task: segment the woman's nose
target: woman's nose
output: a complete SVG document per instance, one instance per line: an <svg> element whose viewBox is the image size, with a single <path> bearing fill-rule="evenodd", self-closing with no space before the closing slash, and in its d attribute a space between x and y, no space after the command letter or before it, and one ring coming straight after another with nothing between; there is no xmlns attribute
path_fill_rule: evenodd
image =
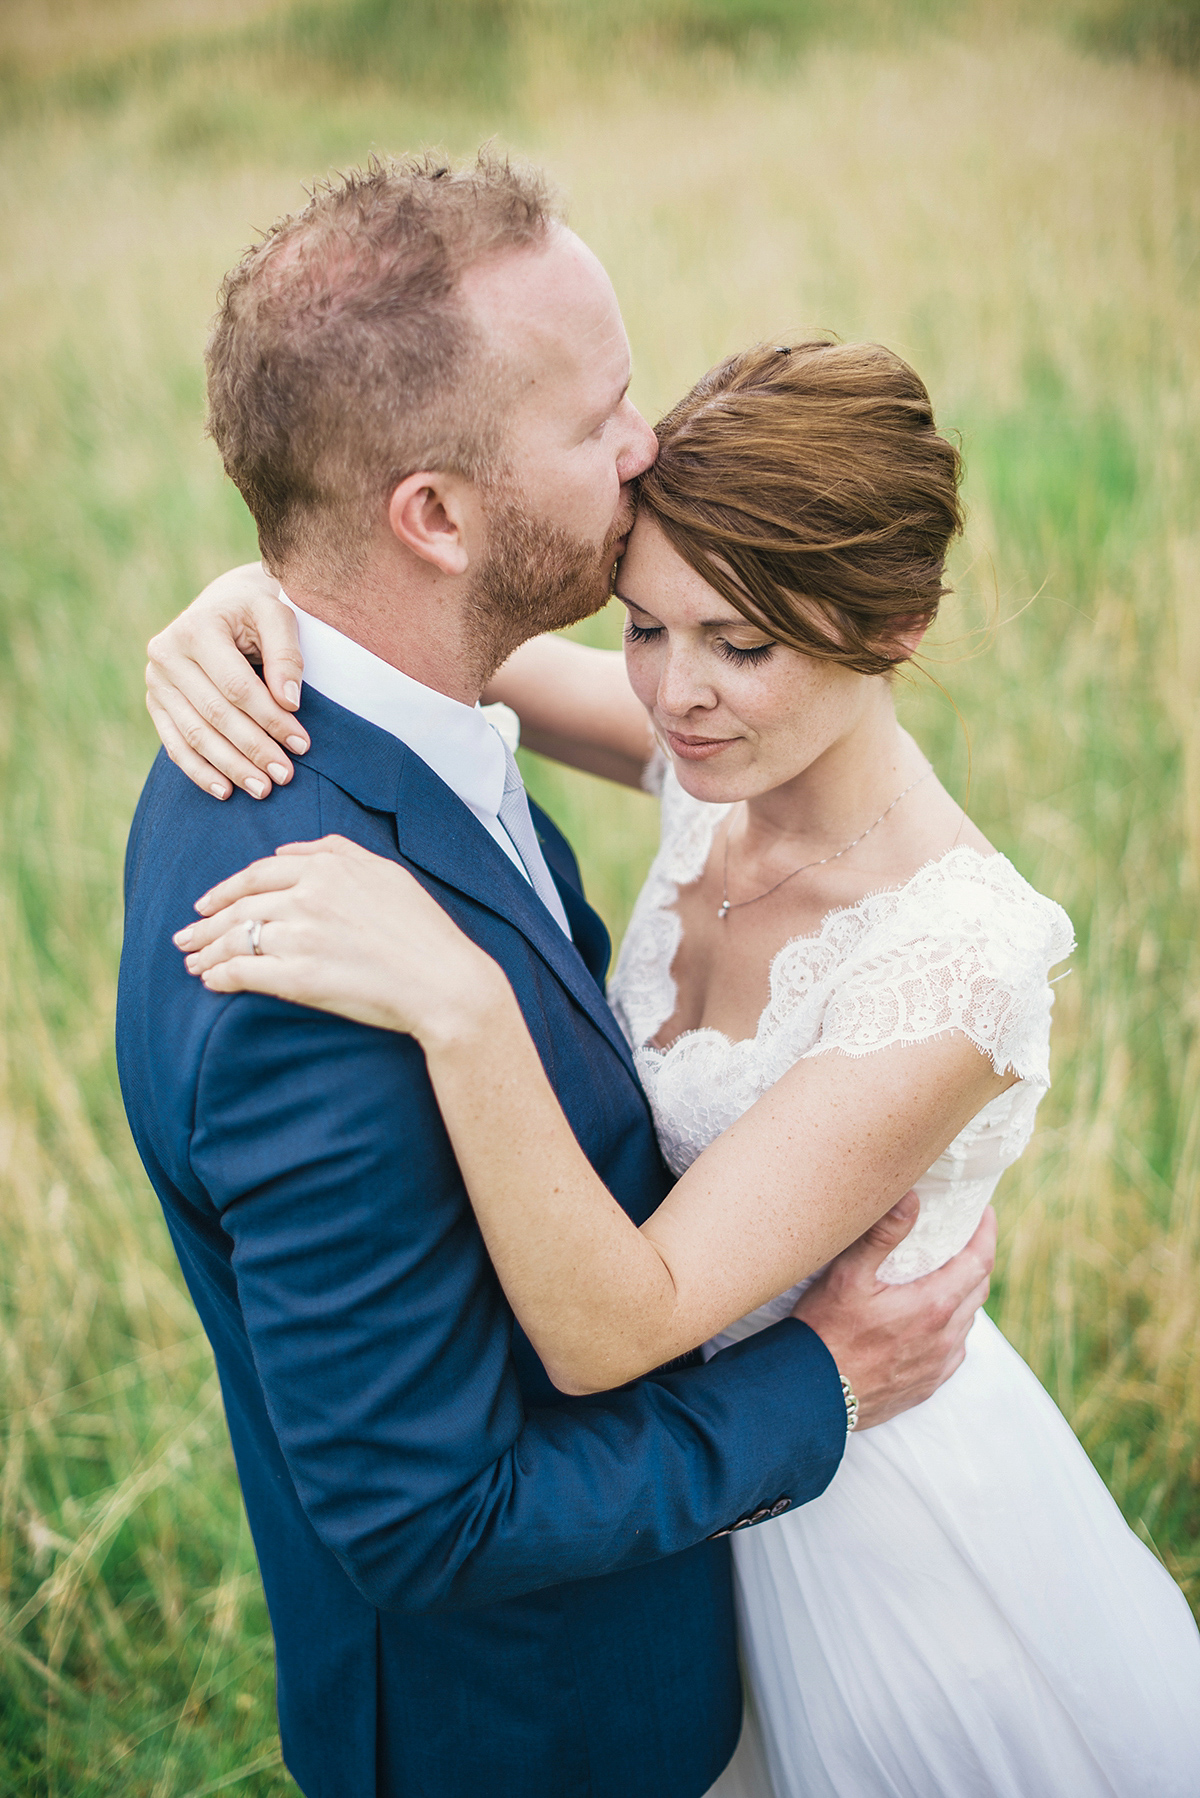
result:
<svg viewBox="0 0 1200 1798"><path fill-rule="evenodd" d="M716 696L709 685L701 679L693 657L687 654L668 650L660 674L657 698L658 709L663 713L674 718L682 718L692 711L711 708L716 702Z"/></svg>

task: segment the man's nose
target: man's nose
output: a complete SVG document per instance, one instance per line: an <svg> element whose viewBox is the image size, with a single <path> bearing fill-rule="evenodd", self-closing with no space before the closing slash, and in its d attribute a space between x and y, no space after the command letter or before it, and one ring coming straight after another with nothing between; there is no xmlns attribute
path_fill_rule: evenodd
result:
<svg viewBox="0 0 1200 1798"><path fill-rule="evenodd" d="M623 485L634 480L653 464L658 452L658 442L655 433L631 401L626 400L626 440L618 457L618 476Z"/></svg>

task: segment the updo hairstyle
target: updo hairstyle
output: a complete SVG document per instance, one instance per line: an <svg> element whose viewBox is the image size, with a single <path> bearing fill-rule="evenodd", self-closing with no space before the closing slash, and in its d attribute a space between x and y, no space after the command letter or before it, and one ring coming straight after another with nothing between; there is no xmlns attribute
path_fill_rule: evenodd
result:
<svg viewBox="0 0 1200 1798"><path fill-rule="evenodd" d="M658 461L640 478L639 509L653 517L679 555L746 618L797 651L869 675L885 674L908 657L899 634L933 622L943 595L946 552L963 525L958 490L961 468L958 450L936 431L928 390L909 365L880 345L811 341L784 348L761 345L719 363L660 421Z"/></svg>

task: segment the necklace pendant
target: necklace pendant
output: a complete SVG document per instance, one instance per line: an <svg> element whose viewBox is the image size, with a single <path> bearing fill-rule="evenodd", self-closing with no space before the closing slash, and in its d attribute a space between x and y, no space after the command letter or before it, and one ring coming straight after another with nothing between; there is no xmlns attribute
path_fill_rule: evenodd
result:
<svg viewBox="0 0 1200 1798"><path fill-rule="evenodd" d="M725 898L717 912L717 920L722 922L731 908L729 900Z"/></svg>

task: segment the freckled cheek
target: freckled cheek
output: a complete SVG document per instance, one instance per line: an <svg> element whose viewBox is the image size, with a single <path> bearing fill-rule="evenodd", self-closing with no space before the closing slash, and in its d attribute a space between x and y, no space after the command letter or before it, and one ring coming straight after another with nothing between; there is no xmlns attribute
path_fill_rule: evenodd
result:
<svg viewBox="0 0 1200 1798"><path fill-rule="evenodd" d="M802 693L792 693L782 699L777 691L758 694L758 705L749 694L744 705L735 709L746 732L755 764L764 769L776 769L781 780L788 778L811 758L813 737L811 709Z"/></svg>
<svg viewBox="0 0 1200 1798"><path fill-rule="evenodd" d="M635 695L647 710L652 710L656 702L658 686L658 668L659 658L648 652L646 646L635 644L627 639L624 644L624 652L627 675Z"/></svg>

